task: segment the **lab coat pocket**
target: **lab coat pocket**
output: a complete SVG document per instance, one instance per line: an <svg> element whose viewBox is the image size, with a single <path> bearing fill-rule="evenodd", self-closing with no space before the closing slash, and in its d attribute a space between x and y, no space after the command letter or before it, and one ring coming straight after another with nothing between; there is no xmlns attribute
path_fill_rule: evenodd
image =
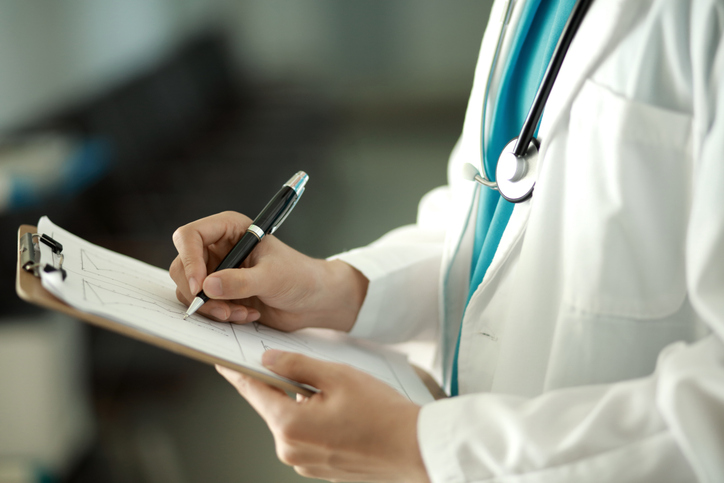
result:
<svg viewBox="0 0 724 483"><path fill-rule="evenodd" d="M686 291L684 255L686 224L689 210L691 153L691 116L625 98L590 80L585 83L571 108L566 176L564 236L566 284L563 295L566 303L585 312L641 319L660 318L675 311L684 302Z"/></svg>

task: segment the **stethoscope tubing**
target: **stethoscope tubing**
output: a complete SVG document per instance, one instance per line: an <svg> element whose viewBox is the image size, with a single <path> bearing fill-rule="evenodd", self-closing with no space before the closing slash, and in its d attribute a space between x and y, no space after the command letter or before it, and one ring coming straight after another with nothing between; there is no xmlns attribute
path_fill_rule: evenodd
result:
<svg viewBox="0 0 724 483"><path fill-rule="evenodd" d="M593 0L578 0L564 28L560 39L557 44L543 78L516 142L513 153L518 157L525 155L533 138L549 96L566 55L571 43L581 24Z"/></svg>

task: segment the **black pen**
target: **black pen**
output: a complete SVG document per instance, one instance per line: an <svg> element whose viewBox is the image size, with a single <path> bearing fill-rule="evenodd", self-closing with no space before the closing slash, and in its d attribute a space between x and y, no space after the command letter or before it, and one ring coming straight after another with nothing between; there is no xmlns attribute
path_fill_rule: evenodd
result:
<svg viewBox="0 0 724 483"><path fill-rule="evenodd" d="M215 272L226 269L239 267L265 235L274 233L290 213L303 193L309 176L303 171L299 171L288 181L282 187L254 220L245 233L214 271ZM184 315L184 320L195 313L210 298L201 290L194 299Z"/></svg>

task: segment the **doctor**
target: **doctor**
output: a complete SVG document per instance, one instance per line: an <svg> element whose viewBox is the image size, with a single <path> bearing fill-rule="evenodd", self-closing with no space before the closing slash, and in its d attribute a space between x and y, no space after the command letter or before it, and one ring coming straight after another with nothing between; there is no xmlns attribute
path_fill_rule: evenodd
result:
<svg viewBox="0 0 724 483"><path fill-rule="evenodd" d="M181 300L188 303L201 287L212 299L200 311L219 319L242 323L257 320L286 331L311 326L329 327L389 343L433 336L439 349L433 370L453 397L419 408L380 383L354 369L270 350L263 361L274 372L321 388L321 394L296 401L262 383L225 369L218 369L258 411L274 433L278 457L304 475L338 481L526 482L643 481L724 481L724 63L724 3L719 0L596 0L590 7L568 51L536 129L540 143L532 197L512 204L493 190L463 177L463 165L471 162L482 175L494 180L497 155L518 132L573 3L569 1L496 1L484 37L463 131L449 162L449 184L424 196L416 225L398 229L369 246L324 261L308 258L271 236L257 247L244 269L207 274L251 223L247 216L227 212L186 225L173 234L179 255L170 268Z"/></svg>

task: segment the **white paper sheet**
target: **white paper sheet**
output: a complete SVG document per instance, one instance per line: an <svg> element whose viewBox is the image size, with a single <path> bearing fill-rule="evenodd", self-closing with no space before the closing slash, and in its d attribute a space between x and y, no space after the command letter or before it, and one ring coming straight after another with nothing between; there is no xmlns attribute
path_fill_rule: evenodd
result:
<svg viewBox="0 0 724 483"><path fill-rule="evenodd" d="M284 333L256 323L242 325L214 322L197 313L184 321L185 306L176 300L175 286L167 271L94 245L64 230L43 216L38 225L38 231L52 237L63 245L63 268L68 272L65 282L57 275L42 273L42 283L45 288L70 305L82 311L93 313L262 373L276 376L261 365L261 355L269 348L297 352L323 360L345 363L368 373L385 382L419 405L432 401L432 397L402 355L332 331L308 329L292 333ZM49 247L41 243L41 262L53 259L56 266L58 258Z"/></svg>

